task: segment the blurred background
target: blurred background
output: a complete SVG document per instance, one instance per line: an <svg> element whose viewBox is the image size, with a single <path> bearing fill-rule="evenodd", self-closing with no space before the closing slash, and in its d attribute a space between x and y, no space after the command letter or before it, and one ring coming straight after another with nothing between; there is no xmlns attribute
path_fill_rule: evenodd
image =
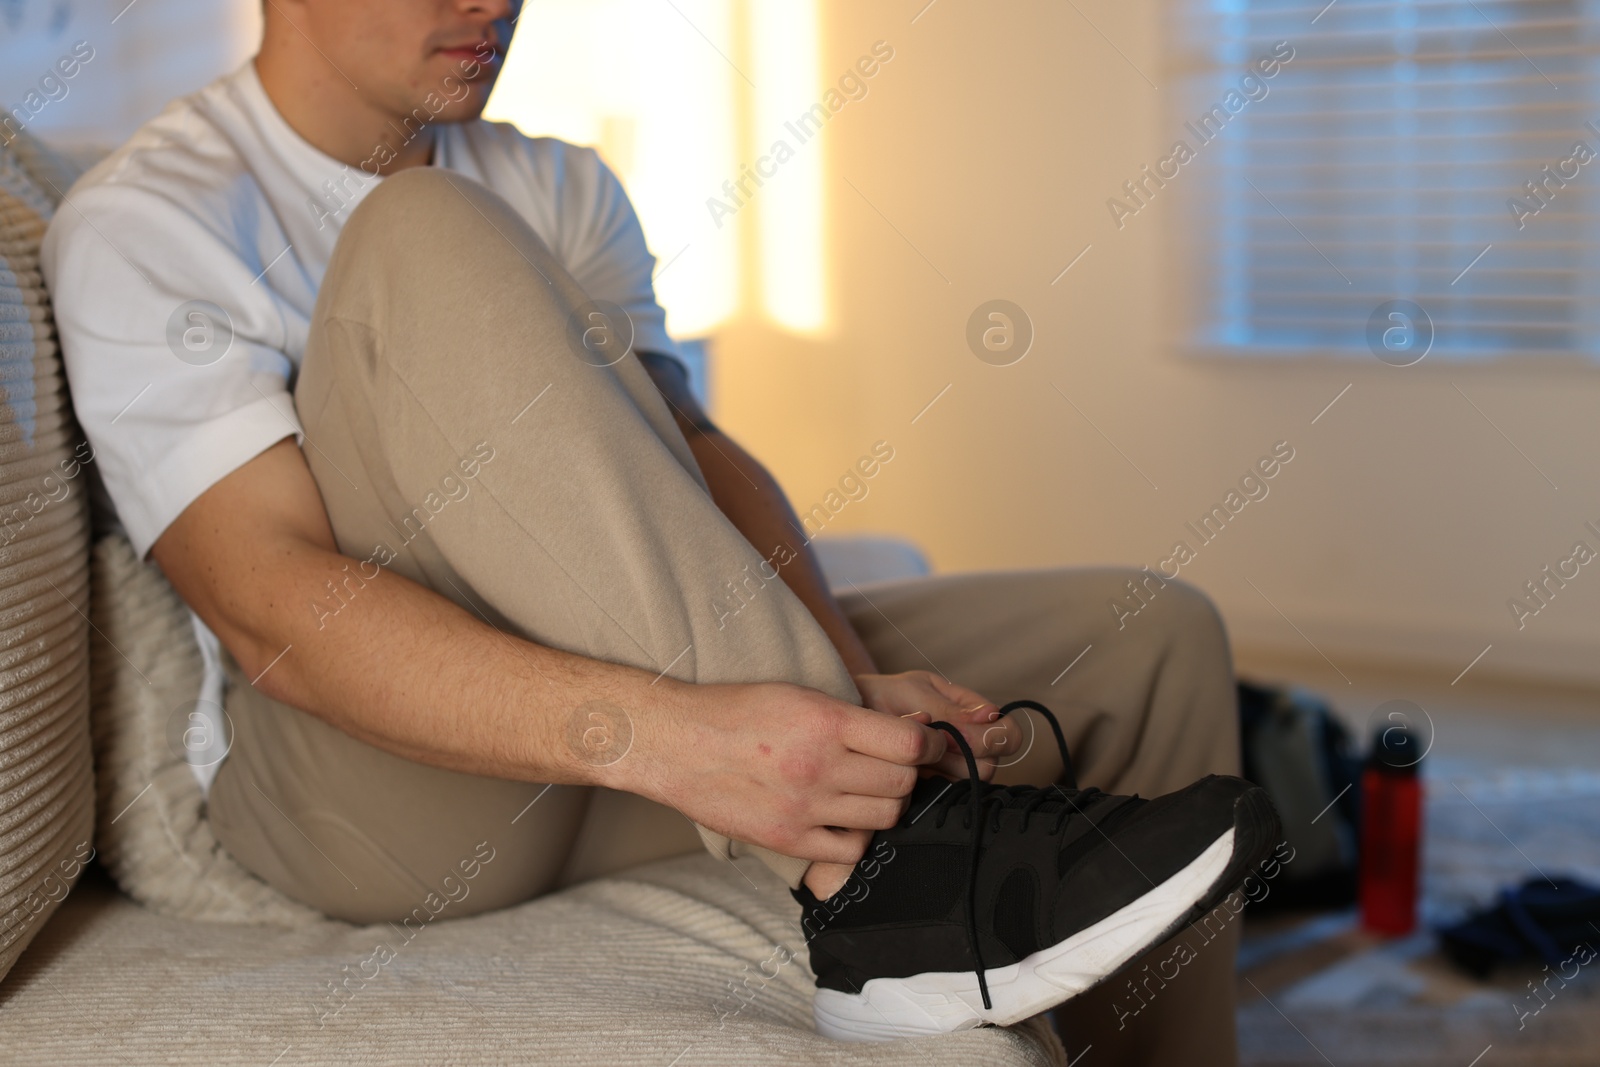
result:
<svg viewBox="0 0 1600 1067"><path fill-rule="evenodd" d="M1597 306L1600 6L1588 0L1158 0L1134 5L1104 0L530 0L489 116L600 149L631 191L658 262L657 288L721 424L771 466L802 513L822 504L828 534L883 534L913 543L937 571L1108 563L1174 570L1215 598L1232 632L1241 675L1318 694L1361 749L1382 709L1401 699L1427 734L1423 922L1454 921L1527 878L1600 877L1600 565L1600 313ZM1600 1063L1592 975L1566 982L1538 1017L1527 1016L1538 963L1479 982L1442 961L1429 934L1385 941L1362 932L1348 907L1255 920L1241 972L1242 1040L1249 1063ZM0 0L0 104L55 145L112 146L164 104L247 59L260 33L257 0ZM895 449L865 498L830 506L841 473L881 440ZM94 53L71 80L40 80L81 42Z"/></svg>

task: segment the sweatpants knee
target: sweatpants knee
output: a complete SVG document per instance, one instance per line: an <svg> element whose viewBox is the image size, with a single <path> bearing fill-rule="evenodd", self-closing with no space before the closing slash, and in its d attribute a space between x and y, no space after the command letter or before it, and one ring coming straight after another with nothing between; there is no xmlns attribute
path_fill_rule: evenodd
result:
<svg viewBox="0 0 1600 1067"><path fill-rule="evenodd" d="M549 289L557 262L542 238L506 200L482 184L461 174L434 167L413 167L388 177L355 208L341 231L327 274L334 276L338 259L360 257L364 269L391 275L399 282L409 277L437 289L440 277L454 272L480 270L490 277L526 270L540 281L540 289Z"/></svg>
<svg viewBox="0 0 1600 1067"><path fill-rule="evenodd" d="M1107 571L1105 577L1110 593L1107 601L1108 615L1114 630L1124 631L1135 627L1176 637L1186 635L1220 635L1222 631L1221 617L1210 598L1196 587L1180 579L1164 577L1151 569L1115 568Z"/></svg>
<svg viewBox="0 0 1600 1067"><path fill-rule="evenodd" d="M432 221L443 216L445 225L455 227L473 218L478 226L487 226L486 219L478 213L488 208L493 214L510 208L498 195L473 179L435 167L414 167L387 177L363 199L347 221L341 237L357 228L364 238L382 234L403 240L429 227Z"/></svg>
<svg viewBox="0 0 1600 1067"><path fill-rule="evenodd" d="M1173 636L1180 637L1189 636L1224 637L1225 629L1220 613L1209 596L1195 586L1185 581L1175 579L1167 581L1162 593L1166 599L1164 624Z"/></svg>
<svg viewBox="0 0 1600 1067"><path fill-rule="evenodd" d="M1166 579L1151 571L1127 568L1113 571L1107 576L1116 592L1109 602L1112 628L1120 637L1135 639L1170 667L1178 667L1198 680L1204 678L1209 688L1224 689L1232 686L1231 653L1223 619L1211 598L1192 584L1179 579Z"/></svg>
<svg viewBox="0 0 1600 1067"><path fill-rule="evenodd" d="M411 364L455 368L475 356L480 335L545 339L552 343L527 345L528 358L584 351L574 343L574 309L584 306L585 295L527 221L504 198L472 179L438 168L416 167L388 177L359 204L344 225L325 273L301 375L315 380L325 333L334 328L348 335L343 344L360 351L367 362L390 360L403 349ZM397 344L392 341L425 336L435 339L429 344Z"/></svg>
<svg viewBox="0 0 1600 1067"><path fill-rule="evenodd" d="M1238 714L1237 697L1231 650L1223 620L1213 601L1202 591L1188 583L1173 581L1164 592L1171 594L1165 615L1150 620L1160 626L1165 660L1196 688L1190 713L1204 718L1203 730L1209 737L1234 739L1226 746L1230 753L1237 749Z"/></svg>

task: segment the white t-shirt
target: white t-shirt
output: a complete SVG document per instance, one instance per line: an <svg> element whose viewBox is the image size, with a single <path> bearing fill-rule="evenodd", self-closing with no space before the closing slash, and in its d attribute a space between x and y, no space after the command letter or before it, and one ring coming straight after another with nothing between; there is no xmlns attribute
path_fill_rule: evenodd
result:
<svg viewBox="0 0 1600 1067"><path fill-rule="evenodd" d="M123 525L141 555L188 504L217 481L299 426L288 394L303 351L316 294L342 225L358 202L381 180L324 155L292 130L267 98L251 62L206 88L173 103L73 186L44 239L43 267L53 298L73 401ZM475 178L511 202L591 297L619 304L633 319L636 349L675 353L650 281L655 262L621 184L593 151L550 138L527 138L510 125L480 121L439 126L434 164ZM173 313L198 300L225 310L233 332L231 348L219 362L202 367L175 356L169 323L180 337L198 321Z"/></svg>
<svg viewBox="0 0 1600 1067"><path fill-rule="evenodd" d="M343 222L380 179L328 157L292 130L268 98L251 62L173 104L74 184L46 233L42 255L74 406L122 525L141 557L180 512L209 487L290 433L302 432L289 394L303 354L315 298ZM507 200L529 223L591 298L619 304L633 320L635 349L677 355L651 284L654 264L636 215L619 181L592 150L548 138L528 138L508 124L479 121L438 126L433 163L478 180ZM203 702L221 700L215 638L195 619L209 663ZM197 302L213 305L226 315L192 316ZM204 789L216 768L197 768ZM226 354L211 362L232 329Z"/></svg>

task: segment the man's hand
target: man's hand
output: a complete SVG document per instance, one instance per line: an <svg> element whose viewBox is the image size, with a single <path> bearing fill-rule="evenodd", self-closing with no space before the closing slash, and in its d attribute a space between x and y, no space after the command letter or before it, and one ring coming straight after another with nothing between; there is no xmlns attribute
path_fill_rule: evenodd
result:
<svg viewBox="0 0 1600 1067"><path fill-rule="evenodd" d="M1010 718L1000 720L998 706L972 690L954 683L935 673L918 670L889 675L879 674L857 674L854 680L867 707L879 712L926 724L938 721L949 722L959 729L977 757L981 776L986 781L993 776L998 758L1015 753L1024 742L1019 724ZM966 778L967 770L963 755L953 743L948 743L948 750L932 769L956 778Z"/></svg>
<svg viewBox="0 0 1600 1067"><path fill-rule="evenodd" d="M931 765L944 754L944 736L913 719L896 719L831 698L820 691L784 683L714 685L673 683L661 714L634 724L633 746L614 766L620 784L675 808L695 821L729 837L814 862L853 865L865 851L874 830L891 828L901 818L922 766Z"/></svg>

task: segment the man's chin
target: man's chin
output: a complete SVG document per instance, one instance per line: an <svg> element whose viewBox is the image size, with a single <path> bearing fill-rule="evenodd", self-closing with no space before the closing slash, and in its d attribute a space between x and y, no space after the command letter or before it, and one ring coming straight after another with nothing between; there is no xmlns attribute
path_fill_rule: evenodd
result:
<svg viewBox="0 0 1600 1067"><path fill-rule="evenodd" d="M480 118L487 102L487 90L481 93L474 87L473 92L466 98L458 102L447 102L445 107L435 114L432 121L436 123L457 123L470 122Z"/></svg>
<svg viewBox="0 0 1600 1067"><path fill-rule="evenodd" d="M395 117L397 121L410 125L425 122L430 125L470 122L480 118L486 104L490 86L466 83L467 94L463 96L458 86L455 92L456 99L449 99L442 93L433 93L416 102L410 111Z"/></svg>

